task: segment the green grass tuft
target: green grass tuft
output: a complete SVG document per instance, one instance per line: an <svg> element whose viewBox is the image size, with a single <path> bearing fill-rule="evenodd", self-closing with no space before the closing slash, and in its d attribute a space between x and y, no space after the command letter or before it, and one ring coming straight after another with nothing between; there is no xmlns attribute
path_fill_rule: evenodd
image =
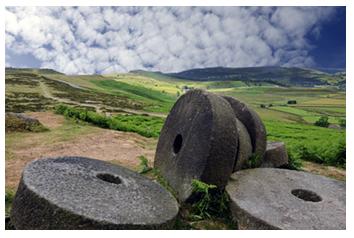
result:
<svg viewBox="0 0 354 238"><path fill-rule="evenodd" d="M191 219L196 220L208 219L215 218L219 218L223 217L228 214L228 204L229 200L227 195L225 191L218 189L216 185L205 183L196 179L192 180L193 194L194 199L193 199L191 212L190 217Z"/></svg>
<svg viewBox="0 0 354 238"><path fill-rule="evenodd" d="M138 173L143 174L148 172L153 169L148 165L148 159L144 156L142 155L137 158L141 161L140 162L138 172Z"/></svg>
<svg viewBox="0 0 354 238"><path fill-rule="evenodd" d="M11 211L12 204L15 196L15 191L11 189L6 189L5 192L5 217L9 216Z"/></svg>

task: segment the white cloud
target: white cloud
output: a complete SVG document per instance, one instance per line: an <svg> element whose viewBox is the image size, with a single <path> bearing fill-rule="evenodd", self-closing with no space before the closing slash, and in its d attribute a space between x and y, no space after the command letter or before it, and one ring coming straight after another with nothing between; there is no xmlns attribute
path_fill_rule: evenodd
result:
<svg viewBox="0 0 354 238"><path fill-rule="evenodd" d="M165 72L174 72L196 67L207 67L218 66L237 67L271 65L300 66L310 66L316 64L308 53L311 47L306 37L308 33L320 37L321 23L332 16L334 9L329 7L170 7L31 7L8 7L5 14L6 44L6 50L13 55L31 54L41 62L41 67L50 67L65 73L72 74L110 73L117 71L127 71L137 69L159 70Z"/></svg>

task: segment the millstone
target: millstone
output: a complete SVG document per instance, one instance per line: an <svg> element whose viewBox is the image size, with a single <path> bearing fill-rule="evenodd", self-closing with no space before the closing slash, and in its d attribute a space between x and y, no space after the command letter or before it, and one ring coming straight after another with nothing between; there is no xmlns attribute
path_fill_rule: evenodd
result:
<svg viewBox="0 0 354 238"><path fill-rule="evenodd" d="M237 123L238 137L239 144L238 145L238 149L237 156L234 167L233 172L246 168L247 168L248 164L248 159L251 157L252 153L252 146L250 137L246 128L241 121L240 121L236 118Z"/></svg>
<svg viewBox="0 0 354 238"><path fill-rule="evenodd" d="M261 167L268 168L277 168L282 167L288 165L288 156L287 151L283 142L267 142L267 146L265 154L263 158L262 164Z"/></svg>
<svg viewBox="0 0 354 238"><path fill-rule="evenodd" d="M23 172L19 187L15 197L11 213L11 221L17 229L167 229L172 227L178 212L178 204L171 194L164 189L158 184L128 169L101 161L82 157L63 157L35 160L26 166Z"/></svg>
<svg viewBox="0 0 354 238"><path fill-rule="evenodd" d="M224 97L230 104L234 111L235 115L244 125L247 129L250 136L252 142L253 152L260 158L262 158L265 152L266 148L266 130L264 125L262 121L256 112L245 104L232 97L224 96ZM257 166L261 164L261 159L260 159Z"/></svg>
<svg viewBox="0 0 354 238"><path fill-rule="evenodd" d="M237 221L239 229L346 229L346 206L345 202L346 196L345 183L340 181L309 173L284 169L266 168L257 168L238 171L232 175L229 183L225 188L230 197L231 203L230 205L233 217Z"/></svg>
<svg viewBox="0 0 354 238"><path fill-rule="evenodd" d="M176 192L178 199L182 202L186 201L192 193L192 188L191 184L193 179L197 179L209 184L214 184L221 188L225 186L232 172L236 156L238 143L237 136L236 120L232 109L227 101L217 95L201 90L191 90L179 98L171 110L161 131L156 151L154 166L160 171L162 175Z"/></svg>

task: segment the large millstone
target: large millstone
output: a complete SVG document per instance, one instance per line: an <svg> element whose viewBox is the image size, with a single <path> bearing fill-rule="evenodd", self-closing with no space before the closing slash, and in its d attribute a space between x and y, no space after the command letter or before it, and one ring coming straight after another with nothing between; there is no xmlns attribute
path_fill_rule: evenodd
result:
<svg viewBox="0 0 354 238"><path fill-rule="evenodd" d="M231 210L234 218L237 222L240 229L345 229L346 225L346 207L345 202L346 196L345 183L340 181L309 173L290 170L270 168L258 168L238 171L232 175L229 183L226 188L231 200Z"/></svg>
<svg viewBox="0 0 354 238"><path fill-rule="evenodd" d="M236 118L237 123L238 137L238 150L236 159L233 171L234 172L248 167L248 161L252 154L252 145L250 137L246 128L241 121L240 121Z"/></svg>
<svg viewBox="0 0 354 238"><path fill-rule="evenodd" d="M11 221L17 229L167 229L172 227L178 211L178 205L173 196L158 184L134 172L119 166L113 165L106 162L80 157L64 157L60 158L35 160L26 166L23 172L19 187L15 197L11 213Z"/></svg>
<svg viewBox="0 0 354 238"><path fill-rule="evenodd" d="M229 102L234 111L235 115L244 125L246 127L251 139L253 151L259 158L259 163L256 165L259 166L266 149L266 130L264 125L262 121L256 112L245 104L232 97L224 96L224 100L225 99Z"/></svg>
<svg viewBox="0 0 354 238"><path fill-rule="evenodd" d="M154 166L158 169L174 190L176 191L178 199L183 202L187 200L192 193L192 188L191 184L193 179L197 179L207 183L216 185L222 188L225 186L232 172L237 151L238 140L236 122L233 111L229 103L221 97L211 93L201 90L192 90L180 97L171 110L161 131L156 151Z"/></svg>
<svg viewBox="0 0 354 238"><path fill-rule="evenodd" d="M267 146L266 150L262 163L260 167L269 168L275 168L284 167L288 165L288 156L286 148L284 142L267 142Z"/></svg>

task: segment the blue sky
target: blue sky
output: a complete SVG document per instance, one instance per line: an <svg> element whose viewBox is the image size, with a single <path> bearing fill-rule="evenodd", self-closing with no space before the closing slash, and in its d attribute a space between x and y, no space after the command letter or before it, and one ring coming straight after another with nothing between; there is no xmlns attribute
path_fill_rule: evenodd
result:
<svg viewBox="0 0 354 238"><path fill-rule="evenodd" d="M227 67L244 67L277 65L322 68L345 68L345 7L8 7L5 14L6 46L6 66L17 67L34 67L51 68L69 74L84 74L125 72L137 69L171 72L175 72L193 68L222 66Z"/></svg>

